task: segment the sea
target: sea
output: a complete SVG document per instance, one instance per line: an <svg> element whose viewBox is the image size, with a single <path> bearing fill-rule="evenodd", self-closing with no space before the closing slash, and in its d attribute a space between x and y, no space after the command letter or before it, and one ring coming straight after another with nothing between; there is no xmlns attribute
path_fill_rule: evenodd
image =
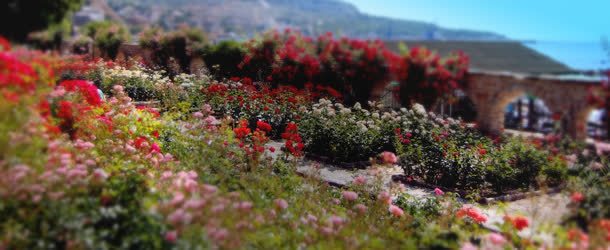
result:
<svg viewBox="0 0 610 250"><path fill-rule="evenodd" d="M572 68L578 70L597 70L610 69L610 42L595 41L587 42L571 42L549 41L524 41L523 44Z"/></svg>

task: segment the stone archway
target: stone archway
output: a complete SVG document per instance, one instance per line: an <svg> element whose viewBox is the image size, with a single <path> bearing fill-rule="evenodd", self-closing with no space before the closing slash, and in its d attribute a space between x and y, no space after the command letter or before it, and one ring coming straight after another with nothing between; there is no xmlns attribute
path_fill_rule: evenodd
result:
<svg viewBox="0 0 610 250"><path fill-rule="evenodd" d="M524 94L529 93L543 99L550 111L561 116L565 133L577 139L586 139L586 124L587 116L593 108L586 101L590 86L596 86L600 83L594 81L574 80L567 80L559 78L545 77L538 77L510 74L476 73L471 73L468 80L468 85L465 91L475 103L478 115L477 120L478 127L482 130L494 134L500 134L504 128L504 108L514 99Z"/></svg>

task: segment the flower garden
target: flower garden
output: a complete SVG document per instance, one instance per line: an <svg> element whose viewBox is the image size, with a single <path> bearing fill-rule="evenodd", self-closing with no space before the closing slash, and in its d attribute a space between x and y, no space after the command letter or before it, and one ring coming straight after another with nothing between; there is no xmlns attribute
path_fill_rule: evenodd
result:
<svg viewBox="0 0 610 250"><path fill-rule="evenodd" d="M386 49L381 42L334 38L329 34L313 40L294 32L269 32L238 47L227 44L200 47L201 38L184 29L168 35L146 30L140 42L154 50L154 62L87 61L77 56L62 56L13 46L1 39L0 65L0 249L68 248L73 249L192 249L275 248L366 249L513 249L607 249L610 238L610 176L606 157L582 144L554 134L541 139L484 135L473 125L425 111L439 98L444 98L463 85L468 63L467 56L460 53L444 59L423 48L413 48L400 56ZM476 202L481 198L535 190L557 190L570 199L569 214L560 223L533 228L533 222L521 214L506 213L502 221L488 227L488 217ZM336 187L315 176L305 176L296 171L304 159L315 159L345 167L387 168L400 165L406 185L428 186L434 194L422 199L384 187L380 178L357 177L347 185ZM369 99L374 87L393 78L401 83L395 92L405 107L395 111ZM194 74L177 73L189 67L181 57L199 54L207 61L217 61L208 73ZM173 57L180 71L165 63ZM272 141L282 143L281 147L270 146Z"/></svg>

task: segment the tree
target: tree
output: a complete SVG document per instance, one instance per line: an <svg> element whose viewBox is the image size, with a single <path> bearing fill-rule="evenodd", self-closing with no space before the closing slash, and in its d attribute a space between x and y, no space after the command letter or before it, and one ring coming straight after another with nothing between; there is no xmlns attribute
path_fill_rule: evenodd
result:
<svg viewBox="0 0 610 250"><path fill-rule="evenodd" d="M54 24L60 23L70 13L79 9L84 0L54 0L50 1L44 0L5 0L3 5L0 9L0 16L2 16L6 23L0 26L0 34L12 40L19 41L25 41L30 32L43 30Z"/></svg>

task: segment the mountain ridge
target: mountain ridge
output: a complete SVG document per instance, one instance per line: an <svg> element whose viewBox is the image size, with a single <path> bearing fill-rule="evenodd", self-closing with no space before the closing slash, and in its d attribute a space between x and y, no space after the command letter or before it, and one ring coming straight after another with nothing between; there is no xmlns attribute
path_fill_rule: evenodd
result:
<svg viewBox="0 0 610 250"><path fill-rule="evenodd" d="M342 0L313 0L309 1L293 0L230 0L226 1L218 0L106 0L116 13L136 32L146 26L151 25L157 25L169 29L173 29L182 24L186 24L204 29L215 39L244 39L270 29L294 28L307 35L316 36L329 31L339 35L360 38L377 38L385 40L508 40L505 36L491 32L444 28L434 24L424 22L370 15L363 12L352 4Z"/></svg>

